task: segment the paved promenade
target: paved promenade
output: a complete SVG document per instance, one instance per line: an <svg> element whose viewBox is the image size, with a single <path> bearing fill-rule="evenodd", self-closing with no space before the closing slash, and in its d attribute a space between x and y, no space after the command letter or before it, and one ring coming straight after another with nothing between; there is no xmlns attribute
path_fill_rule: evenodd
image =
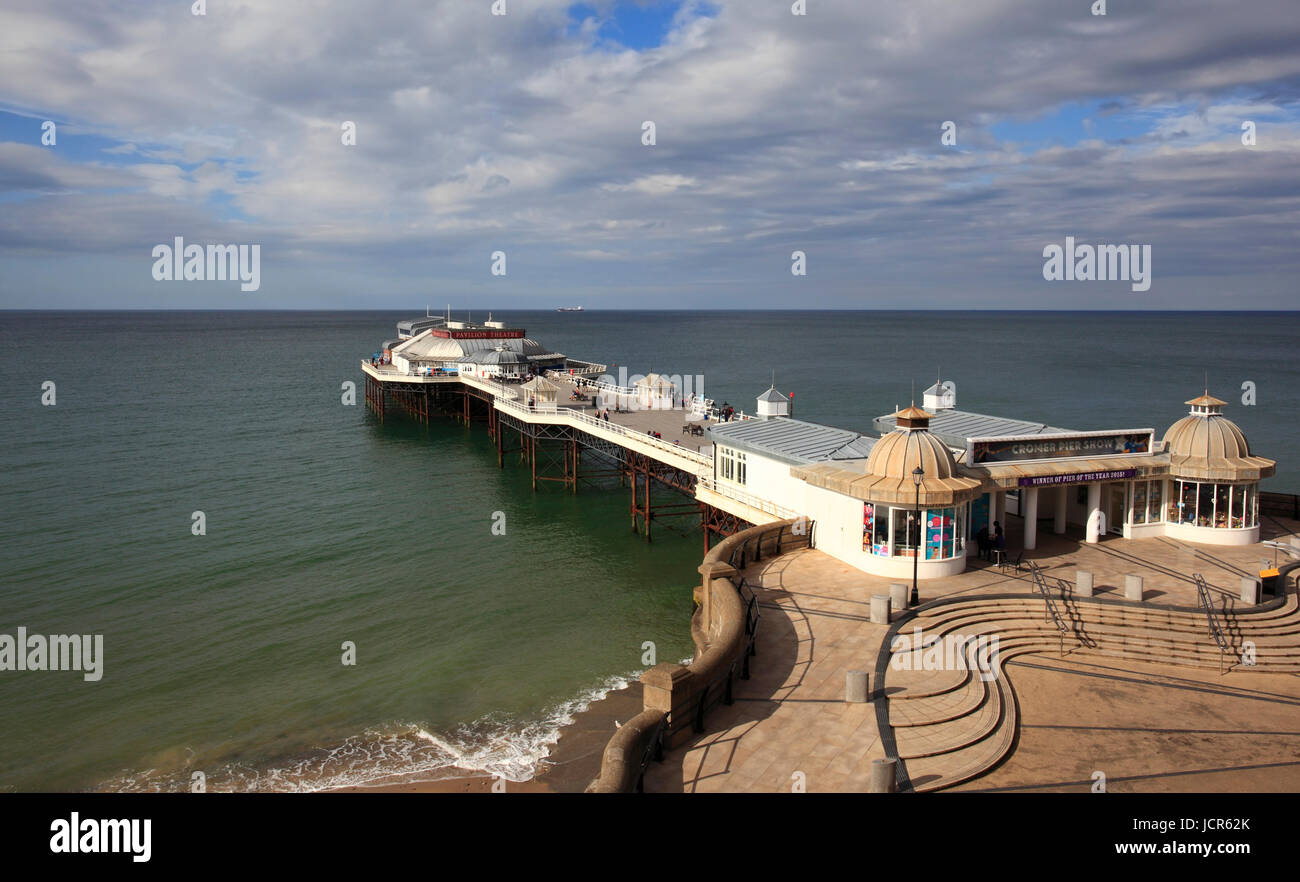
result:
<svg viewBox="0 0 1300 882"><path fill-rule="evenodd" d="M1300 789L1300 727L1294 724L1300 704L1300 676L1236 671L1227 675L1170 665L1154 667L1112 659L1063 662L1056 654L1019 656L1007 669L1019 694L1024 726L1019 744L1005 764L960 789L1080 789L1098 769L1114 779L1113 790ZM869 596L887 592L891 580L869 576L811 548L759 563L745 573L759 592L761 615L751 681L738 681L735 704L709 712L708 732L649 769L647 792L789 791L801 781L809 792L865 792L872 759L884 756L872 704L849 705L843 701L847 670L872 671L887 627L869 622ZM1163 539L1133 540L1112 537L1093 547L1050 534L1028 555L1050 574L1072 581L1077 568L1094 572L1098 595L1122 596L1125 574L1143 575L1148 602L1194 606L1197 598L1189 574L1200 571L1210 584L1235 597L1241 576L1274 554L1268 547L1210 548ZM944 596L1033 591L1028 576L973 560L967 573L921 583L922 602ZM1295 536L1300 523L1273 520L1263 530L1265 538ZM1012 540L1018 539L1018 519L1011 518Z"/></svg>

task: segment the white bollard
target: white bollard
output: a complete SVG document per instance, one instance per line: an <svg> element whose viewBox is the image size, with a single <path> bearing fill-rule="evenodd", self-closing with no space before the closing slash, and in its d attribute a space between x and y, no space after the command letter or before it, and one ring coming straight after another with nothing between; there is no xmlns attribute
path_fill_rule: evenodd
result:
<svg viewBox="0 0 1300 882"><path fill-rule="evenodd" d="M1075 595L1083 597L1092 597L1094 594L1094 586L1093 573L1088 571L1078 570L1076 576L1076 582Z"/></svg>
<svg viewBox="0 0 1300 882"><path fill-rule="evenodd" d="M870 701L870 678L868 672L851 670L846 672L846 694L845 701L851 703L864 703Z"/></svg>
<svg viewBox="0 0 1300 882"><path fill-rule="evenodd" d="M1242 577L1240 581L1240 601L1244 604L1251 605L1255 605L1260 602L1261 592L1261 582L1257 579L1253 577Z"/></svg>
<svg viewBox="0 0 1300 882"><path fill-rule="evenodd" d="M906 584L892 583L890 586L890 596L893 609L903 610L908 608L909 592L909 588Z"/></svg>
<svg viewBox="0 0 1300 882"><path fill-rule="evenodd" d="M869 789L869 793L890 793L897 792L897 758L885 758L883 759L873 759L871 766Z"/></svg>
<svg viewBox="0 0 1300 882"><path fill-rule="evenodd" d="M878 594L871 597L870 612L870 619L871 623L888 625L890 621L891 605L891 599L889 595L882 595Z"/></svg>
<svg viewBox="0 0 1300 882"><path fill-rule="evenodd" d="M1125 598L1132 601L1143 601L1143 577L1136 575L1125 575Z"/></svg>

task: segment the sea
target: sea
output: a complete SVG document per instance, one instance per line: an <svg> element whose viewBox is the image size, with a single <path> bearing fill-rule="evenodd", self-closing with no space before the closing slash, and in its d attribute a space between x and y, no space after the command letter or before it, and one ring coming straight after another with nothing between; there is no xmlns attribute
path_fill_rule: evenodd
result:
<svg viewBox="0 0 1300 882"><path fill-rule="evenodd" d="M649 659L676 661L691 655L688 621L704 540L688 517L659 520L650 544L632 531L628 489L599 478L573 494L553 485L534 491L517 455L499 469L485 427L435 417L427 426L393 414L381 421L363 405L360 364L414 312L0 312L0 458L0 633L103 635L102 678L89 682L77 671L0 671L0 791L190 790L200 778L207 790L311 791L405 779L434 780L470 769L520 782L532 776L573 714L644 670ZM1300 443L1292 427L1300 384L1299 313L544 311L493 311L551 349L628 372L689 376L693 391L747 411L770 385L794 396L794 417L869 432L872 419L916 399L940 377L955 384L959 408L1079 429L1167 428L1207 386L1249 437L1253 451L1280 462L1265 490L1300 493Z"/></svg>

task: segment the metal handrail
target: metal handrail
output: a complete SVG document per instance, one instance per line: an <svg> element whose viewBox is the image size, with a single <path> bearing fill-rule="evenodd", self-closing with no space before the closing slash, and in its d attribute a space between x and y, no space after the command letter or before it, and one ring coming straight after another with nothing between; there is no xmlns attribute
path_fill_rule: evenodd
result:
<svg viewBox="0 0 1300 882"><path fill-rule="evenodd" d="M1216 611L1213 604L1209 588L1202 574L1194 573L1192 577L1196 585L1198 596L1198 605L1205 609L1210 633L1220 651L1220 673L1223 674L1223 663L1225 655L1231 650L1231 646L1223 631Z"/></svg>
<svg viewBox="0 0 1300 882"><path fill-rule="evenodd" d="M1041 594L1045 602L1045 621L1054 621L1057 628L1061 655L1064 656L1064 636L1070 632L1051 594L1051 590L1037 563L1029 560L1028 565L1036 591Z"/></svg>
<svg viewBox="0 0 1300 882"><path fill-rule="evenodd" d="M713 463L711 458L687 447L673 444L649 435L643 434L611 422L600 420L575 409L557 405L553 408L530 406L498 397L496 401L498 407L530 414L562 417L615 434L640 441L658 449L670 452L701 466L709 466Z"/></svg>
<svg viewBox="0 0 1300 882"><path fill-rule="evenodd" d="M656 724L643 751L635 784L635 792L644 794L644 777L650 763L662 761L664 752L664 742L668 715L664 714Z"/></svg>
<svg viewBox="0 0 1300 882"><path fill-rule="evenodd" d="M699 486L766 513L774 515L782 519L787 519L797 517L798 513L772 501L740 491L714 480L711 475L700 475Z"/></svg>

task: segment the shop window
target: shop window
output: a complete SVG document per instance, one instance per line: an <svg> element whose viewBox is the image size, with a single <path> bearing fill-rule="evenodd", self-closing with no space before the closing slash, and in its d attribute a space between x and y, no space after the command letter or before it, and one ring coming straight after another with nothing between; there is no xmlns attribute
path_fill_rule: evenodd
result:
<svg viewBox="0 0 1300 882"><path fill-rule="evenodd" d="M1214 502L1214 484L1193 484L1196 489L1197 509L1195 522L1197 526L1208 527L1213 526Z"/></svg>
<svg viewBox="0 0 1300 882"><path fill-rule="evenodd" d="M863 551L883 556L889 556L889 507L872 503L864 503L864 512Z"/></svg>
<svg viewBox="0 0 1300 882"><path fill-rule="evenodd" d="M919 525L916 521L914 510L892 509L896 554L909 557L915 556L919 541Z"/></svg>
<svg viewBox="0 0 1300 882"><path fill-rule="evenodd" d="M1181 481L1180 489L1179 512L1177 518L1178 522L1184 524L1195 524L1197 508L1197 485L1193 482Z"/></svg>
<svg viewBox="0 0 1300 882"><path fill-rule="evenodd" d="M1133 524L1147 524L1148 481L1137 481L1134 486L1133 505Z"/></svg>
<svg viewBox="0 0 1300 882"><path fill-rule="evenodd" d="M1150 481L1148 510L1149 514L1149 521L1152 523L1158 523L1163 520L1162 511L1162 494L1164 482L1160 480Z"/></svg>
<svg viewBox="0 0 1300 882"><path fill-rule="evenodd" d="M936 560L951 557L955 538L955 510L951 508L924 511L925 560Z"/></svg>

